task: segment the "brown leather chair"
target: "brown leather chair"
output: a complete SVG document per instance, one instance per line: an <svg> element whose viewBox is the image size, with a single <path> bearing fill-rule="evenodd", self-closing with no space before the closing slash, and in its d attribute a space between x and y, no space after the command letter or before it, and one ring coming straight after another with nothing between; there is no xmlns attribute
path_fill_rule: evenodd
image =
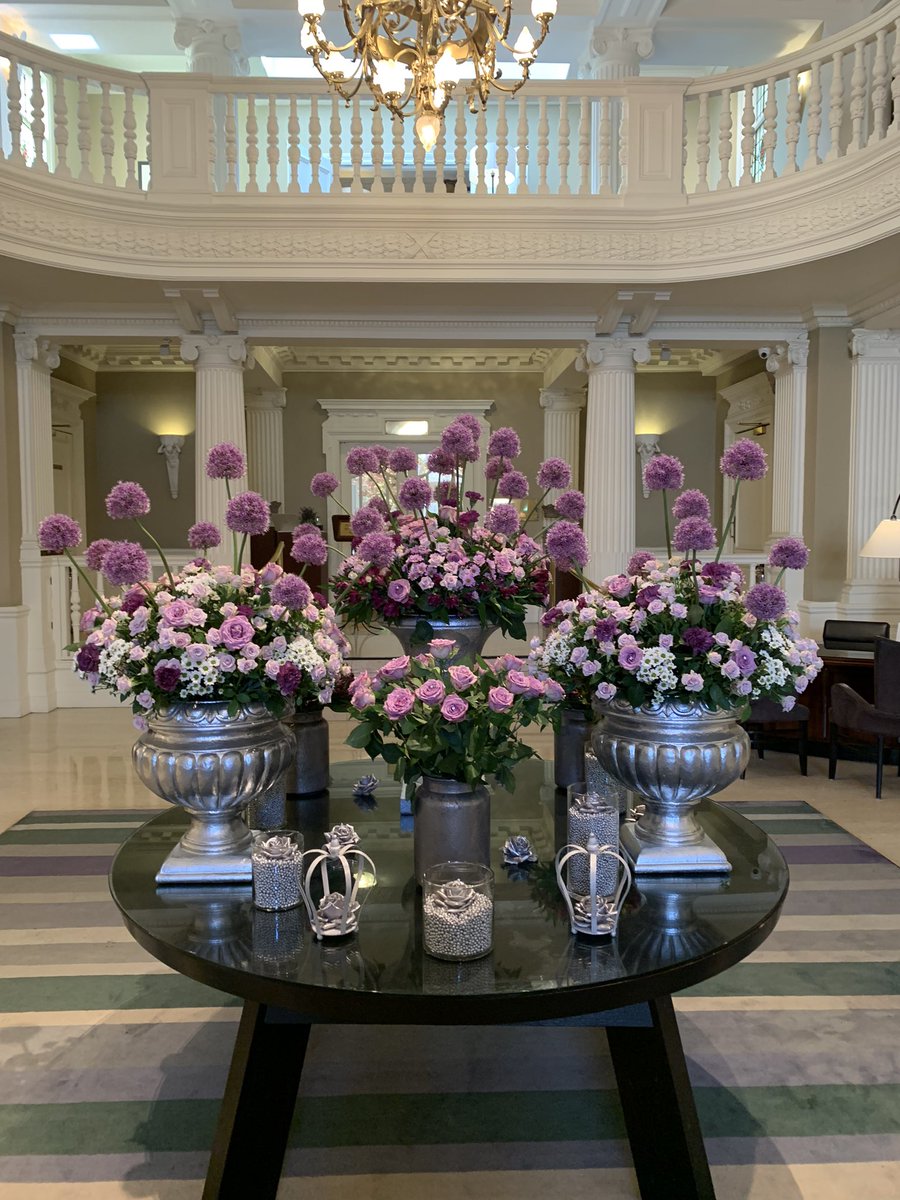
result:
<svg viewBox="0 0 900 1200"><path fill-rule="evenodd" d="M882 792L884 747L885 739L891 742L900 741L900 642L878 637L874 649L874 704L868 702L847 684L840 683L833 686L831 692L830 727L829 780L836 777L838 742L838 730L864 732L876 737L876 798L881 798Z"/></svg>
<svg viewBox="0 0 900 1200"><path fill-rule="evenodd" d="M809 709L798 702L791 711L785 711L779 702L767 699L761 699L751 703L750 715L742 724L750 736L751 748L755 748L760 759L764 758L764 740L771 738L781 741L782 727L787 727L783 731L798 740L798 753L801 775L807 776L808 750L808 735ZM762 727L776 725L777 730Z"/></svg>

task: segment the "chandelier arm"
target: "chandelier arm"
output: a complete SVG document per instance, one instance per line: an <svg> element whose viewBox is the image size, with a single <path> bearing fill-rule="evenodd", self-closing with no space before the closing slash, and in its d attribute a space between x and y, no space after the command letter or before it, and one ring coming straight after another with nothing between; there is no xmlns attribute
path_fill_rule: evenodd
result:
<svg viewBox="0 0 900 1200"><path fill-rule="evenodd" d="M344 22L348 32L352 40L356 41L362 32L363 26L367 18L360 18L359 28L354 30L352 10L350 4L345 0L341 0L341 6Z"/></svg>
<svg viewBox="0 0 900 1200"><path fill-rule="evenodd" d="M333 43L324 37L318 28L318 20L317 18L314 27L310 22L310 31L312 35L316 40L316 45L320 53L342 53L352 48L355 49L357 42L355 38L351 38L347 43L340 45ZM312 47L308 47L308 53L312 54Z"/></svg>
<svg viewBox="0 0 900 1200"><path fill-rule="evenodd" d="M535 39L532 51L532 61L545 40L549 30L549 22L545 20L540 20L541 30L538 38ZM514 45L510 45L503 37L498 37L496 40L515 57L517 62L521 61L518 56L518 52Z"/></svg>

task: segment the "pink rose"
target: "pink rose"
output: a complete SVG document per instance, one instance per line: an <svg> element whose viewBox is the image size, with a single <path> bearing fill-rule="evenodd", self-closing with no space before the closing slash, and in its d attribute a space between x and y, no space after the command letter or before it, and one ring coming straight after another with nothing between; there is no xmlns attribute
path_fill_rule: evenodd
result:
<svg viewBox="0 0 900 1200"><path fill-rule="evenodd" d="M413 691L408 688L396 688L384 699L384 712L392 720L401 718L409 713L414 706L415 698Z"/></svg>
<svg viewBox="0 0 900 1200"><path fill-rule="evenodd" d="M615 685L604 681L599 684L596 690L595 694L598 699L602 701L609 701L615 696L617 689Z"/></svg>
<svg viewBox="0 0 900 1200"><path fill-rule="evenodd" d="M440 660L445 660L450 658L454 653L456 649L456 642L451 639L434 639L428 643L430 651L434 658Z"/></svg>
<svg viewBox="0 0 900 1200"><path fill-rule="evenodd" d="M236 615L225 619L219 629L222 642L228 650L238 650L252 640L255 631L249 621L243 615Z"/></svg>
<svg viewBox="0 0 900 1200"><path fill-rule="evenodd" d="M411 590L410 583L405 579L393 580L388 586L387 592L390 599L397 603L404 603L409 597Z"/></svg>
<svg viewBox="0 0 900 1200"><path fill-rule="evenodd" d="M622 575L610 577L606 580L606 586L610 594L618 598L624 597L630 593L632 586L632 581L628 576Z"/></svg>
<svg viewBox="0 0 900 1200"><path fill-rule="evenodd" d="M456 723L464 719L468 711L469 707L468 702L461 697L455 695L451 695L446 697L441 707L441 714L445 720Z"/></svg>
<svg viewBox="0 0 900 1200"><path fill-rule="evenodd" d="M181 600L175 600L170 603L163 605L161 609L161 615L168 623L174 627L183 627L189 624L190 615L194 607Z"/></svg>
<svg viewBox="0 0 900 1200"><path fill-rule="evenodd" d="M697 692L702 691L704 684L702 676L695 672L688 672L681 675L681 682L687 692Z"/></svg>
<svg viewBox="0 0 900 1200"><path fill-rule="evenodd" d="M510 691L516 694L527 694L532 692L534 681L532 677L518 670L509 670L507 677L507 683Z"/></svg>
<svg viewBox="0 0 900 1200"><path fill-rule="evenodd" d="M407 654L388 661L381 667L378 673L382 679L393 681L399 680L405 677L409 670L410 664L410 658Z"/></svg>
<svg viewBox="0 0 900 1200"><path fill-rule="evenodd" d="M489 708L496 713L503 713L508 712L514 703L515 699L515 695L506 688L501 686L490 688L488 699Z"/></svg>
<svg viewBox="0 0 900 1200"><path fill-rule="evenodd" d="M632 645L626 645L621 648L618 657L618 661L620 666L627 670L636 671L642 661L643 653L639 647Z"/></svg>
<svg viewBox="0 0 900 1200"><path fill-rule="evenodd" d="M454 687L458 691L464 691L473 685L477 680L477 676L468 666L462 665L452 666L447 670Z"/></svg>
<svg viewBox="0 0 900 1200"><path fill-rule="evenodd" d="M418 699L432 707L442 702L446 694L446 689L444 683L438 679L427 679L415 689L415 694Z"/></svg>
<svg viewBox="0 0 900 1200"><path fill-rule="evenodd" d="M544 685L544 693L547 699L554 703L558 703L565 699L566 693L561 684L554 680L548 679Z"/></svg>
<svg viewBox="0 0 900 1200"><path fill-rule="evenodd" d="M365 687L355 689L351 698L351 706L360 711L366 709L375 703L375 695L371 690Z"/></svg>

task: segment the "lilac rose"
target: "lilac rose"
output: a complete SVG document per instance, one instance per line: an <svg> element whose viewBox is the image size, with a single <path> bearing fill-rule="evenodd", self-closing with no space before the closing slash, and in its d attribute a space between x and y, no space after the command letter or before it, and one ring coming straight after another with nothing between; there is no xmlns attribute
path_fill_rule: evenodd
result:
<svg viewBox="0 0 900 1200"><path fill-rule="evenodd" d="M636 671L640 665L643 658L643 653L639 647L630 645L626 645L621 648L618 657L619 664L625 669L631 671Z"/></svg>
<svg viewBox="0 0 900 1200"><path fill-rule="evenodd" d="M415 698L413 690L403 687L394 689L384 700L384 712L391 719L398 719L408 714L414 706Z"/></svg>
<svg viewBox="0 0 900 1200"><path fill-rule="evenodd" d="M434 706L439 704L443 701L446 694L446 689L444 684L441 680L432 678L426 680L415 689L415 696L424 703L430 706Z"/></svg>
<svg viewBox="0 0 900 1200"><path fill-rule="evenodd" d="M224 620L218 631L221 637L221 641L229 651L241 648L252 640L254 635L254 628L244 615L238 615Z"/></svg>
<svg viewBox="0 0 900 1200"><path fill-rule="evenodd" d="M455 723L462 721L465 717L469 708L468 702L461 697L454 695L449 695L445 699L441 707L441 714L445 720Z"/></svg>
<svg viewBox="0 0 900 1200"><path fill-rule="evenodd" d="M405 579L398 579L390 582L387 590L389 599L397 603L404 603L409 597L411 590L411 584Z"/></svg>
<svg viewBox="0 0 900 1200"><path fill-rule="evenodd" d="M489 708L496 713L504 713L509 711L515 701L515 697L513 693L503 686L497 686L489 689L488 702Z"/></svg>
<svg viewBox="0 0 900 1200"><path fill-rule="evenodd" d="M464 691L473 685L477 680L477 676L468 666L462 665L450 667L448 672L454 687L458 691Z"/></svg>
<svg viewBox="0 0 900 1200"><path fill-rule="evenodd" d="M378 673L379 677L386 680L395 681L404 678L408 673L410 666L410 658L407 654L388 661L381 667Z"/></svg>

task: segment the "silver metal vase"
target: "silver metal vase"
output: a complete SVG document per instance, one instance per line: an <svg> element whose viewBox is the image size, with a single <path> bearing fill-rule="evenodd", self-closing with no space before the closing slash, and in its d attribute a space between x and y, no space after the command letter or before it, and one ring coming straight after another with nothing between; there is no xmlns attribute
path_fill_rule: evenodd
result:
<svg viewBox="0 0 900 1200"><path fill-rule="evenodd" d="M185 809L190 818L190 827L162 865L156 877L158 883L202 883L250 882L249 831L241 812L278 780L294 755L294 738L290 730L258 703L229 716L227 703L214 701L173 703L150 719L150 728L139 737L132 750L133 765L141 781L156 795Z"/></svg>
<svg viewBox="0 0 900 1200"><path fill-rule="evenodd" d="M600 764L644 801L644 812L637 822L623 825L621 843L634 861L637 874L694 874L727 873L732 869L723 851L708 837L698 822L696 810L701 800L718 793L738 778L749 761L749 739L731 711L712 709L697 700L671 699L657 706L635 709L619 699L597 706L600 719L592 739Z"/></svg>
<svg viewBox="0 0 900 1200"><path fill-rule="evenodd" d="M455 665L473 665L476 656L482 653L485 643L497 627L493 625L483 626L478 618L452 618L447 622L432 621L426 617L404 619L391 624L390 629L397 637L405 653L409 654L428 653L427 641L417 641L415 634L417 623L422 619L429 620L435 639L447 639L455 641L458 648L451 661Z"/></svg>
<svg viewBox="0 0 900 1200"><path fill-rule="evenodd" d="M463 782L425 775L418 783L413 804L414 822L414 855L416 879L421 884L426 868L442 862L471 862L490 866L490 794L483 784L473 785Z"/></svg>

